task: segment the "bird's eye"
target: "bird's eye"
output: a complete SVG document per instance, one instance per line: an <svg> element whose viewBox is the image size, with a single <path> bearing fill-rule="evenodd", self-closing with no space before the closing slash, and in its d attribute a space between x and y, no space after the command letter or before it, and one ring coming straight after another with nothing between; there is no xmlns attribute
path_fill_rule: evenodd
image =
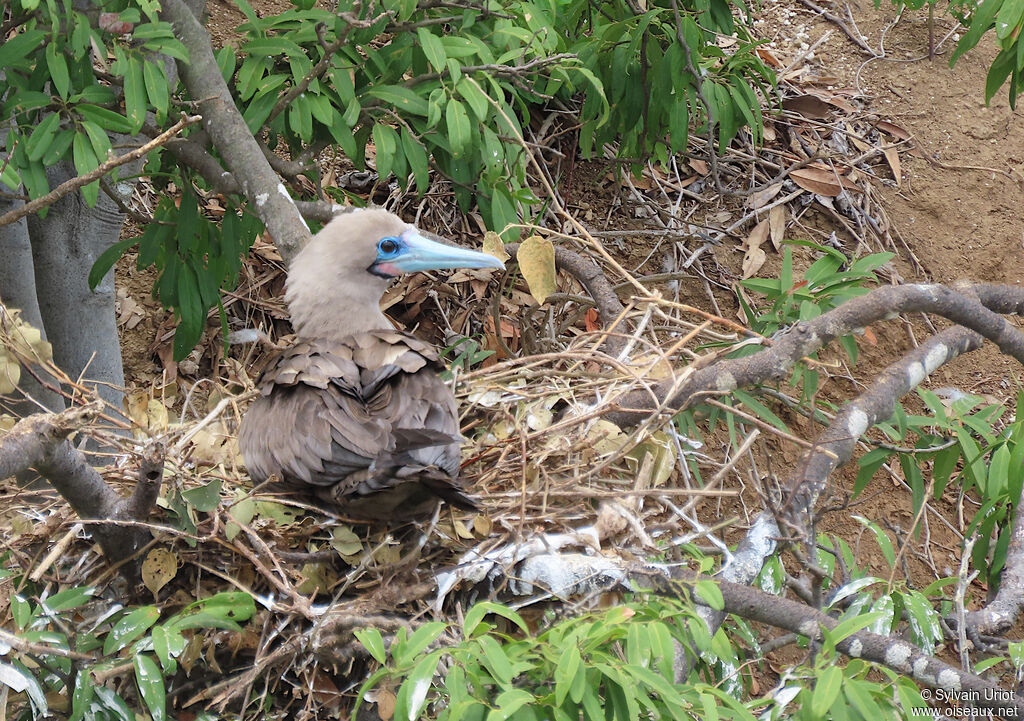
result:
<svg viewBox="0 0 1024 721"><path fill-rule="evenodd" d="M393 238L383 238L378 245L378 251L383 255L390 255L396 253L399 249L398 242Z"/></svg>

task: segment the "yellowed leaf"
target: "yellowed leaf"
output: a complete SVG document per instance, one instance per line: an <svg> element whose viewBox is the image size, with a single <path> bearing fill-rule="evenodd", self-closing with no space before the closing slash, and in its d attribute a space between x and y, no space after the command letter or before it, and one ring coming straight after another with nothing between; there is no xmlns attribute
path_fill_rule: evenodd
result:
<svg viewBox="0 0 1024 721"><path fill-rule="evenodd" d="M14 392L20 379L21 370L19 364L11 358L4 356L0 356L0 395L10 394Z"/></svg>
<svg viewBox="0 0 1024 721"><path fill-rule="evenodd" d="M164 430L168 427L169 421L168 411L165 405L159 400L154 398L149 401L147 405L146 418L146 426L152 430Z"/></svg>
<svg viewBox="0 0 1024 721"><path fill-rule="evenodd" d="M767 238L769 233L769 220L764 220L757 224L743 243L744 255L742 266L742 279L750 278L762 267L766 259L766 252L760 247Z"/></svg>
<svg viewBox="0 0 1024 721"><path fill-rule="evenodd" d="M778 252L783 239L786 227L787 209L784 205L777 205L770 210L768 221L769 221L770 239L774 250Z"/></svg>
<svg viewBox="0 0 1024 721"><path fill-rule="evenodd" d="M490 254L505 263L510 258L509 254L505 251L503 242L498 234L492 231L488 231L484 237L482 249L484 253Z"/></svg>
<svg viewBox="0 0 1024 721"><path fill-rule="evenodd" d="M518 263L532 295L538 304L543 304L547 297L555 291L556 283L556 273L554 259L554 247L550 240L535 235L529 237L521 244L517 254Z"/></svg>
<svg viewBox="0 0 1024 721"><path fill-rule="evenodd" d="M143 583L156 598L158 591L177 575L178 565L178 558L176 554L163 548L155 548L146 555L142 565L141 572Z"/></svg>

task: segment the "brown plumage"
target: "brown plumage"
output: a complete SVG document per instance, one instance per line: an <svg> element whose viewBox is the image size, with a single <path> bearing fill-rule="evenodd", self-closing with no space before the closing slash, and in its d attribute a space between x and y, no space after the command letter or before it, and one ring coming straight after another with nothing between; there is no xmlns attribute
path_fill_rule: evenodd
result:
<svg viewBox="0 0 1024 721"><path fill-rule="evenodd" d="M323 229L294 260L288 276L286 296L299 341L272 360L258 382L261 394L245 415L239 435L239 445L253 479L260 482L274 475L289 488L309 491L350 517L369 519L408 518L430 510L439 497L461 508L475 507L457 483L461 440L454 396L438 375L442 367L433 348L409 334L394 330L378 308L389 278L403 271L442 267L501 267L496 258L431 243L395 216L382 210L363 210L340 216Z"/></svg>

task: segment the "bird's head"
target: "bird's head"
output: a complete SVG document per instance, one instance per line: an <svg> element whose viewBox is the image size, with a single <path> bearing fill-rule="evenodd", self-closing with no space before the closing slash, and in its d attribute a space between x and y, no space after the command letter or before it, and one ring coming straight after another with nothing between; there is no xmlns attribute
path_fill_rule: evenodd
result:
<svg viewBox="0 0 1024 721"><path fill-rule="evenodd" d="M286 296L297 332L304 337L331 336L389 327L378 305L389 280L402 274L428 270L462 268L504 268L503 263L494 256L449 245L426 238L416 228L384 209L362 209L339 215L316 234L294 259L289 270Z"/></svg>

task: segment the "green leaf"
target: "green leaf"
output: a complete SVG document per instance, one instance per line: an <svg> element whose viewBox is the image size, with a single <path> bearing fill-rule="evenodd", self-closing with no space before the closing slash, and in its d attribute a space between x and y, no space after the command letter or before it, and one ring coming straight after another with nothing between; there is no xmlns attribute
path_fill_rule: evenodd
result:
<svg viewBox="0 0 1024 721"><path fill-rule="evenodd" d="M141 636L159 619L160 612L155 606L145 606L133 610L120 619L106 636L103 648L103 655L109 655L115 653L126 647Z"/></svg>
<svg viewBox="0 0 1024 721"><path fill-rule="evenodd" d="M414 137L404 125L401 130L401 138L404 154L412 171L418 193L422 194L429 188L429 160L427 152L421 144Z"/></svg>
<svg viewBox="0 0 1024 721"><path fill-rule="evenodd" d="M84 118L94 122L103 129L110 131L124 133L132 133L132 125L130 121L122 115L109 109L89 104L80 104L75 107L76 112Z"/></svg>
<svg viewBox="0 0 1024 721"><path fill-rule="evenodd" d="M398 136L394 129L388 126L377 123L372 127L372 136L376 151L376 166L378 174L382 181L391 174L398 143Z"/></svg>
<svg viewBox="0 0 1024 721"><path fill-rule="evenodd" d="M45 167L49 167L55 164L64 158L73 141L76 131L66 128L59 131L40 161Z"/></svg>
<svg viewBox="0 0 1024 721"><path fill-rule="evenodd" d="M363 628L353 631L356 637L376 661L382 665L386 663L386 651L382 635L378 629L374 628Z"/></svg>
<svg viewBox="0 0 1024 721"><path fill-rule="evenodd" d="M67 62L62 50L63 46L58 46L57 42L50 42L46 47L45 53L51 80L55 89L62 99L67 99L70 86L70 77Z"/></svg>
<svg viewBox="0 0 1024 721"><path fill-rule="evenodd" d="M83 121L82 126L86 133L97 158L101 162L106 161L110 156L112 148L109 137L98 125L90 121Z"/></svg>
<svg viewBox="0 0 1024 721"><path fill-rule="evenodd" d="M208 513L216 510L220 502L222 481L219 478L205 485L198 488L191 489L182 492L182 498L190 505L199 511Z"/></svg>
<svg viewBox="0 0 1024 721"><path fill-rule="evenodd" d="M445 52L444 46L440 39L432 33L425 27L421 27L417 29L417 33L421 46L428 61L436 72L443 73L447 60L447 56Z"/></svg>
<svg viewBox="0 0 1024 721"><path fill-rule="evenodd" d="M147 98L142 60L135 55L126 57L124 65L124 96L126 112L126 116L131 123L130 133L134 134L138 133L145 121L147 107Z"/></svg>
<svg viewBox="0 0 1024 721"><path fill-rule="evenodd" d="M29 57L36 48L44 41L46 35L42 30L30 29L0 43L0 69L7 67L21 67L29 64Z"/></svg>
<svg viewBox="0 0 1024 721"><path fill-rule="evenodd" d="M582 661L579 649L574 641L566 646L559 659L554 669L555 691L555 704L561 707L576 678L577 674L581 672L581 665Z"/></svg>
<svg viewBox="0 0 1024 721"><path fill-rule="evenodd" d="M72 609L77 608L89 602L95 594L96 588L89 586L72 587L56 593L43 601L42 604L49 612L59 612Z"/></svg>
<svg viewBox="0 0 1024 721"><path fill-rule="evenodd" d="M427 702L427 695L431 688L433 677L442 652L435 651L423 658L415 667L403 683L396 699L395 714L396 721L415 721L419 718Z"/></svg>
<svg viewBox="0 0 1024 721"><path fill-rule="evenodd" d="M27 156L30 161L39 161L49 149L59 128L60 116L56 113L50 113L34 129L25 146Z"/></svg>
<svg viewBox="0 0 1024 721"><path fill-rule="evenodd" d="M158 625L153 628L151 635L154 650L166 674L175 674L177 667L176 659L185 651L187 643L183 635L177 631L170 629L164 625Z"/></svg>
<svg viewBox="0 0 1024 721"><path fill-rule="evenodd" d="M73 139L72 146L74 165L79 175L85 175L98 167L99 163L87 135L83 133L76 133ZM94 181L81 188L82 195L89 207L94 207L98 198L99 182Z"/></svg>
<svg viewBox="0 0 1024 721"><path fill-rule="evenodd" d="M854 515L853 518L867 528L873 533L880 548L891 569L895 563L895 553L891 541L887 535L877 524L862 516Z"/></svg>
<svg viewBox="0 0 1024 721"><path fill-rule="evenodd" d="M170 93L167 78L162 68L155 62L146 59L143 63L143 75L148 97L151 105L155 108L157 120L161 122L166 118L169 109Z"/></svg>
<svg viewBox="0 0 1024 721"><path fill-rule="evenodd" d="M490 102L488 98L477 83L471 79L467 78L463 78L457 85L457 91L470 107L477 119L481 122L485 120L489 114L490 108Z"/></svg>
<svg viewBox="0 0 1024 721"><path fill-rule="evenodd" d="M818 676L812 696L811 707L812 714L819 718L824 718L841 691L843 680L842 670L835 666L830 666L822 671Z"/></svg>
<svg viewBox="0 0 1024 721"><path fill-rule="evenodd" d="M463 104L459 101L452 99L446 104L445 115L449 141L453 157L460 158L464 155L471 140L471 127L468 115Z"/></svg>
<svg viewBox="0 0 1024 721"><path fill-rule="evenodd" d="M153 721L163 721L167 718L166 711L166 693L163 678L158 665L149 654L136 654L133 660L136 680L140 694L148 709Z"/></svg>
<svg viewBox="0 0 1024 721"><path fill-rule="evenodd" d="M382 85L371 88L367 91L369 95L391 104L396 110L426 117L428 113L428 106L427 101L410 89L402 86L392 85Z"/></svg>
<svg viewBox="0 0 1024 721"><path fill-rule="evenodd" d="M720 611L724 608L724 599L719 585L713 581L707 580L703 580L694 584L694 591L696 595L708 604L713 610Z"/></svg>

